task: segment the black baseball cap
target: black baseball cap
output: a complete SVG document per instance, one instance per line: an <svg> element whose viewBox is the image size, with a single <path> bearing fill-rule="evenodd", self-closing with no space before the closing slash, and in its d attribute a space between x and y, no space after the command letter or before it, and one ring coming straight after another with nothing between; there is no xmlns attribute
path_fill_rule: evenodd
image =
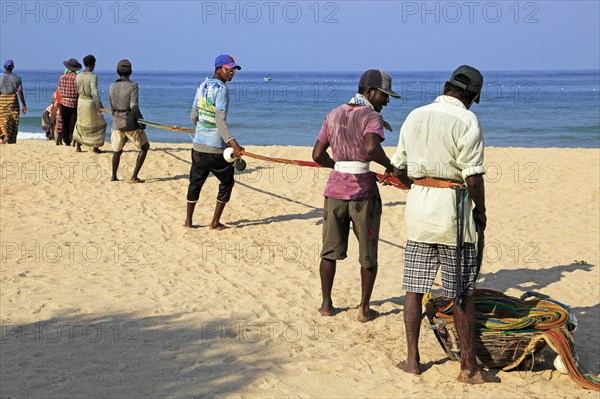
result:
<svg viewBox="0 0 600 399"><path fill-rule="evenodd" d="M130 61L126 59L123 59L118 62L117 67L117 72L121 74L130 74L132 71L132 67Z"/></svg>
<svg viewBox="0 0 600 399"><path fill-rule="evenodd" d="M469 92L473 93L480 94L483 84L483 77L479 70L467 65L462 65L453 72L449 81L452 84ZM479 103L480 98L478 97L475 102ZM459 74L460 75L465 76L459 78Z"/></svg>
<svg viewBox="0 0 600 399"><path fill-rule="evenodd" d="M369 87L376 88L392 97L396 98L400 98L401 96L392 90L392 77L383 71L375 69L371 69L364 72L361 77L358 85L359 89L361 87L365 88Z"/></svg>

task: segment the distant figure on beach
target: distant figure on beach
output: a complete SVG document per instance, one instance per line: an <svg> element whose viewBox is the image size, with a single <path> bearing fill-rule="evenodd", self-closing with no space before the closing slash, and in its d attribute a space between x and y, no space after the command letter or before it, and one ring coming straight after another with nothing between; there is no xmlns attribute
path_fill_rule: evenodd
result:
<svg viewBox="0 0 600 399"><path fill-rule="evenodd" d="M243 149L232 135L227 125L226 119L229 106L229 92L226 83L232 80L237 70L241 69L231 56L225 54L217 57L215 61L214 77L205 79L200 85L195 96L190 117L196 128L191 154L192 160L187 197L187 209L184 227L193 228L192 220L195 207L199 199L201 190L210 173L217 177L220 182L216 205L209 229L222 230L229 228L219 222L225 206L229 202L234 184L234 166L223 158L224 148L232 147L234 157L240 157Z"/></svg>
<svg viewBox="0 0 600 399"><path fill-rule="evenodd" d="M17 139L19 120L19 100L21 101L22 109L22 114L25 115L27 111L23 90L21 77L13 73L14 65L13 60L9 59L4 62L4 66L5 72L0 74L0 134L1 144L15 144Z"/></svg>
<svg viewBox="0 0 600 399"><path fill-rule="evenodd" d="M46 133L47 139L51 141L56 140L57 135L61 133L61 126L62 122L60 116L60 91L58 87L54 93L52 98L51 103L42 114L42 128Z"/></svg>
<svg viewBox="0 0 600 399"><path fill-rule="evenodd" d="M378 316L378 312L370 308L369 303L378 269L378 243L382 204L375 176L370 170L370 161L374 161L386 168L386 175L397 173L381 146L384 136L384 120L380 113L382 109L389 101L389 97L400 98L392 89L392 78L386 73L379 70L368 70L361 76L358 86L358 92L349 102L330 111L323 124L312 153L313 160L323 166L333 169L326 184L324 192L323 229L323 246L321 254L320 271L323 302L320 309L321 316L331 316L335 314L331 294L336 268L336 261L346 259L350 226L350 222L359 244L359 263L361 267L361 301L359 307L358 321L365 322L372 320ZM330 146L332 150L332 157L326 152Z"/></svg>
<svg viewBox="0 0 600 399"><path fill-rule="evenodd" d="M404 309L404 318L407 342L407 359L397 365L404 371L417 375L422 373L418 344L422 315L422 298L430 290L438 270L441 265L444 297L456 300L453 315L460 346L461 370L457 380L474 384L500 381L477 366L475 352L475 327L473 293L478 273L477 256L475 244L478 229L482 234L486 226L486 212L483 173L484 150L483 135L477 116L469 110L473 103L479 103L484 78L477 69L464 65L455 70L444 86L444 94L436 98L433 103L413 110L408 116L401 129L397 151L391 161L400 171L400 178L415 180L408 195L405 212L407 241L404 257L403 289L407 291Z"/></svg>
<svg viewBox="0 0 600 399"><path fill-rule="evenodd" d="M123 149L129 139L139 151L132 177L129 181L131 183L143 183L144 181L138 177L139 172L145 160L150 147L147 136L145 132L145 125L138 122L138 119L143 119L139 106L138 93L138 83L129 79L132 73L132 67L130 61L123 59L118 62L117 67L117 73L120 77L110 86L109 93L109 108L110 112L113 116L113 123L111 133L111 144L114 152L112 162L112 176L111 181L118 181L118 170Z"/></svg>
<svg viewBox="0 0 600 399"><path fill-rule="evenodd" d="M52 98L52 102L49 107L50 115L50 119L53 123L54 128L51 133L51 140L56 140L57 136L62 133L62 120L60 112L60 90L61 89L57 88L54 93Z"/></svg>
<svg viewBox="0 0 600 399"><path fill-rule="evenodd" d="M103 153L99 148L104 145L107 125L102 114L103 106L98 93L98 77L93 72L95 68L96 60L93 55L87 55L83 61L86 68L84 72L78 74L75 81L78 94L77 117L74 133L74 140L76 141L77 151L81 153L81 145L92 147L94 153Z"/></svg>
<svg viewBox="0 0 600 399"><path fill-rule="evenodd" d="M64 144L68 146L71 145L74 130L77 119L77 113L78 95L76 83L77 72L83 67L76 59L72 58L63 62L66 68L65 73L59 78L60 102L60 107L62 123L62 133L57 136L56 146Z"/></svg>

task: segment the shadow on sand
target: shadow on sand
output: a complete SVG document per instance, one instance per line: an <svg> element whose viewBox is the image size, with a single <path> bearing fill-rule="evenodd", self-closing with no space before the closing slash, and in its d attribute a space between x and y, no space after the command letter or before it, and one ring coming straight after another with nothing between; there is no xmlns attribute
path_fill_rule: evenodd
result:
<svg viewBox="0 0 600 399"><path fill-rule="evenodd" d="M103 316L88 316L66 315L29 324L15 325L3 324L0 351L0 389L3 397L137 397L193 397L230 396L238 394L261 378L264 373L278 368L282 361L268 345L269 340L256 341L233 320L211 320L196 326L182 320L185 315L138 317L132 314L115 314Z"/></svg>

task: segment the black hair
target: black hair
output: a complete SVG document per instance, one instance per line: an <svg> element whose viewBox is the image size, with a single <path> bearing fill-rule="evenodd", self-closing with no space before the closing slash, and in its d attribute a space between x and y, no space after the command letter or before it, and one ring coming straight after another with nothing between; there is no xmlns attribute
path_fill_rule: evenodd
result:
<svg viewBox="0 0 600 399"><path fill-rule="evenodd" d="M377 90L379 89L372 87L358 87L358 89L357 93L360 94L365 95L368 90L368 89Z"/></svg>
<svg viewBox="0 0 600 399"><path fill-rule="evenodd" d="M88 67L95 66L96 62L96 58L92 55L87 55L83 60L84 66Z"/></svg>
<svg viewBox="0 0 600 399"><path fill-rule="evenodd" d="M444 94L453 93L459 96L467 102L469 103L473 102L476 97L479 93L472 92L457 86L450 82L446 82ZM467 84L471 83L471 79L465 75L459 73L454 79L461 83Z"/></svg>
<svg viewBox="0 0 600 399"><path fill-rule="evenodd" d="M132 70L130 69L126 71L122 70L119 70L117 67L117 74L121 77L127 77L131 76L132 72Z"/></svg>

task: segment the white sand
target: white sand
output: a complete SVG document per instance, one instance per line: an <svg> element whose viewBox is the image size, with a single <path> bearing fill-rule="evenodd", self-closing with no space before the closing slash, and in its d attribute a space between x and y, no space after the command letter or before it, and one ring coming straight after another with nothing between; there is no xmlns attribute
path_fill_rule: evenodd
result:
<svg viewBox="0 0 600 399"><path fill-rule="evenodd" d="M321 237L321 210L325 171L248 160L248 170L236 176L237 186L221 220L234 228L219 233L208 229L218 188L214 176L205 185L194 220L200 229L183 229L189 168L189 145L154 143L140 175L146 184L110 183L111 153L96 155L37 141L20 141L18 145L0 147L0 217L2 262L0 272L0 391L2 397L199 397L210 395L233 397L439 397L598 398L598 393L584 390L558 371L498 372L503 383L469 387L455 381L459 363L448 361L427 325L422 329L421 350L422 362L437 362L420 377L407 375L393 366L406 356L403 326L402 256L405 239L403 218L406 192L390 187L380 188L384 204L380 248L380 270L373 295L373 307L384 316L364 325L356 320L360 289L356 242L352 242L348 259L339 263L334 289L334 305L349 309L331 318L321 318L317 311L321 299L318 266ZM528 290L540 291L570 306L580 321L575 340L581 362L596 374L600 371L600 280L599 149L486 149L488 225L486 254L479 285L517 296ZM247 147L249 151L271 156L310 160L310 147ZM128 146L123 156L121 176L130 176L137 153Z"/></svg>

